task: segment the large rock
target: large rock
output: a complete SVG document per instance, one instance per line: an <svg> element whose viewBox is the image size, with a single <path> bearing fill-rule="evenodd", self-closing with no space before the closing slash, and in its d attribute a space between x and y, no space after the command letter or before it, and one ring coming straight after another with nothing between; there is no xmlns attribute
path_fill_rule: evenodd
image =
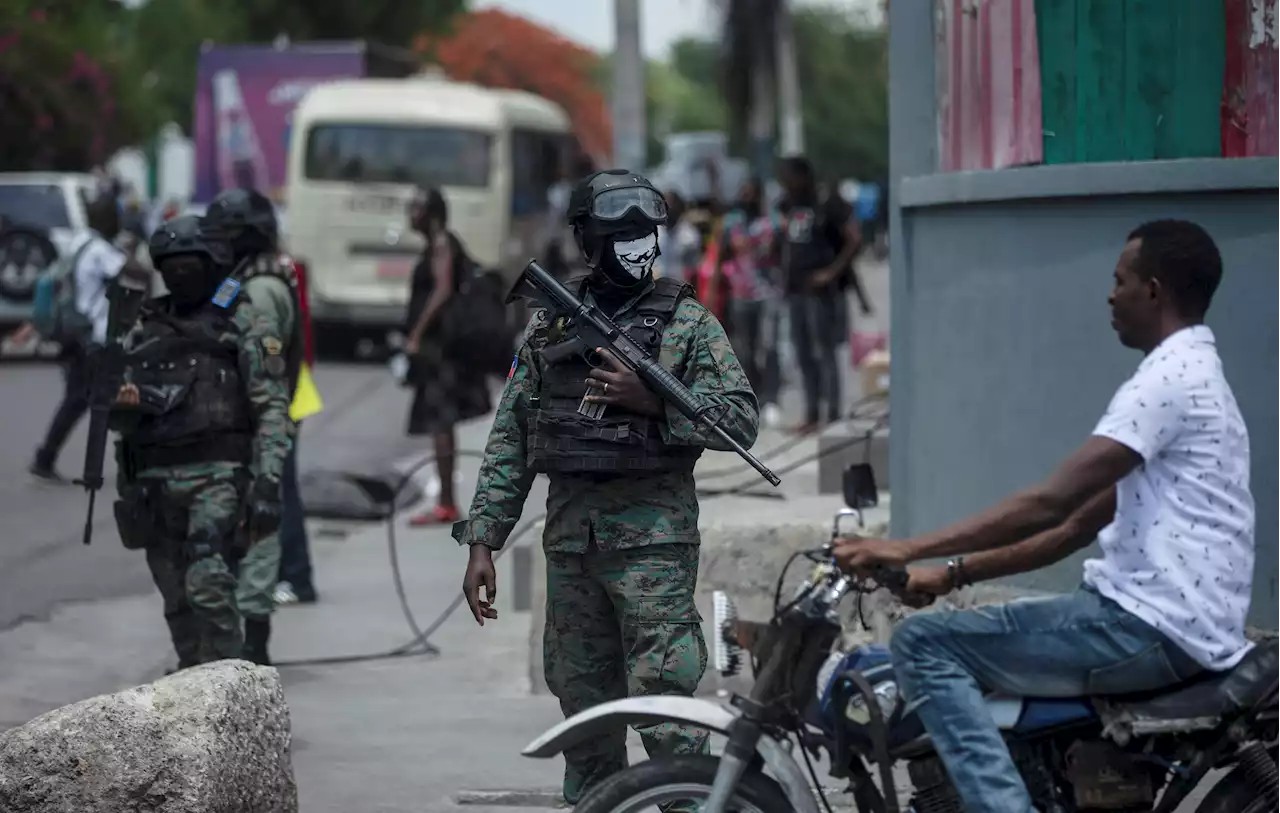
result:
<svg viewBox="0 0 1280 813"><path fill-rule="evenodd" d="M297 792L291 768L289 715L277 671L230 659L186 670L147 685L90 699L46 713L23 726L0 734L0 812L16 813L297 813Z"/></svg>

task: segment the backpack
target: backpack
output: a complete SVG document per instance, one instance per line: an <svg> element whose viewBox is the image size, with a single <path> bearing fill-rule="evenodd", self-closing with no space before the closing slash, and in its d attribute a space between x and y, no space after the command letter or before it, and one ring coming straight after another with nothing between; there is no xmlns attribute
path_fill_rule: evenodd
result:
<svg viewBox="0 0 1280 813"><path fill-rule="evenodd" d="M76 302L77 287L76 270L81 259L96 238L90 237L76 251L58 258L37 278L33 291L32 325L42 337L64 346L86 345L91 341L93 326L91 319L79 311Z"/></svg>
<svg viewBox="0 0 1280 813"><path fill-rule="evenodd" d="M476 371L492 375L506 375L510 366L516 335L505 300L508 287L499 271L483 268L468 256L462 253L459 258L455 292L441 313L441 336L446 354L452 359Z"/></svg>

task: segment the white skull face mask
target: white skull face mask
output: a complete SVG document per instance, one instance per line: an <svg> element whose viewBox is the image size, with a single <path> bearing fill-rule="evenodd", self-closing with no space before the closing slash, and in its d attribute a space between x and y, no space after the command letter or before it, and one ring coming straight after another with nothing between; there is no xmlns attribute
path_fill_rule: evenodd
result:
<svg viewBox="0 0 1280 813"><path fill-rule="evenodd" d="M641 238L625 241L618 241L613 243L613 251L618 262L633 278L638 280L645 276L651 269L656 258L658 247L656 234L652 233Z"/></svg>

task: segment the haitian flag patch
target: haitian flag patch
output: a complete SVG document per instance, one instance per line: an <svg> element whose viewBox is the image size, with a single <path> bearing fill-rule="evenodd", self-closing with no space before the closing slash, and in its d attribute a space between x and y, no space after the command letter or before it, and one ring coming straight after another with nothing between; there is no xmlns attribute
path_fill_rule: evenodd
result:
<svg viewBox="0 0 1280 813"><path fill-rule="evenodd" d="M506 380L510 381L514 375L518 367L519 358L518 353L513 356L513 360Z"/></svg>

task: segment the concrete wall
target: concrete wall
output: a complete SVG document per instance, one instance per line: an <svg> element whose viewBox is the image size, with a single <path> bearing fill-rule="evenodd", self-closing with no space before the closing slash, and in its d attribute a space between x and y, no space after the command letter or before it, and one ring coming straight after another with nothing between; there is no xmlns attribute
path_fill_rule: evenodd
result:
<svg viewBox="0 0 1280 813"><path fill-rule="evenodd" d="M1086 437L1114 391L1141 359L1115 341L1105 303L1115 262L1129 229L1153 217L1182 217L1202 223L1215 238L1224 256L1225 276L1209 319L1251 435L1258 555L1252 623L1275 628L1277 608L1277 277L1277 160L1268 158L1045 167L935 175L934 77L929 59L933 23L927 2L891 5L891 291L893 338L891 467L894 479L893 535L914 534L956 520L1042 477ZM1069 589L1078 581L1080 557L1014 581L1021 585L1050 590Z"/></svg>

